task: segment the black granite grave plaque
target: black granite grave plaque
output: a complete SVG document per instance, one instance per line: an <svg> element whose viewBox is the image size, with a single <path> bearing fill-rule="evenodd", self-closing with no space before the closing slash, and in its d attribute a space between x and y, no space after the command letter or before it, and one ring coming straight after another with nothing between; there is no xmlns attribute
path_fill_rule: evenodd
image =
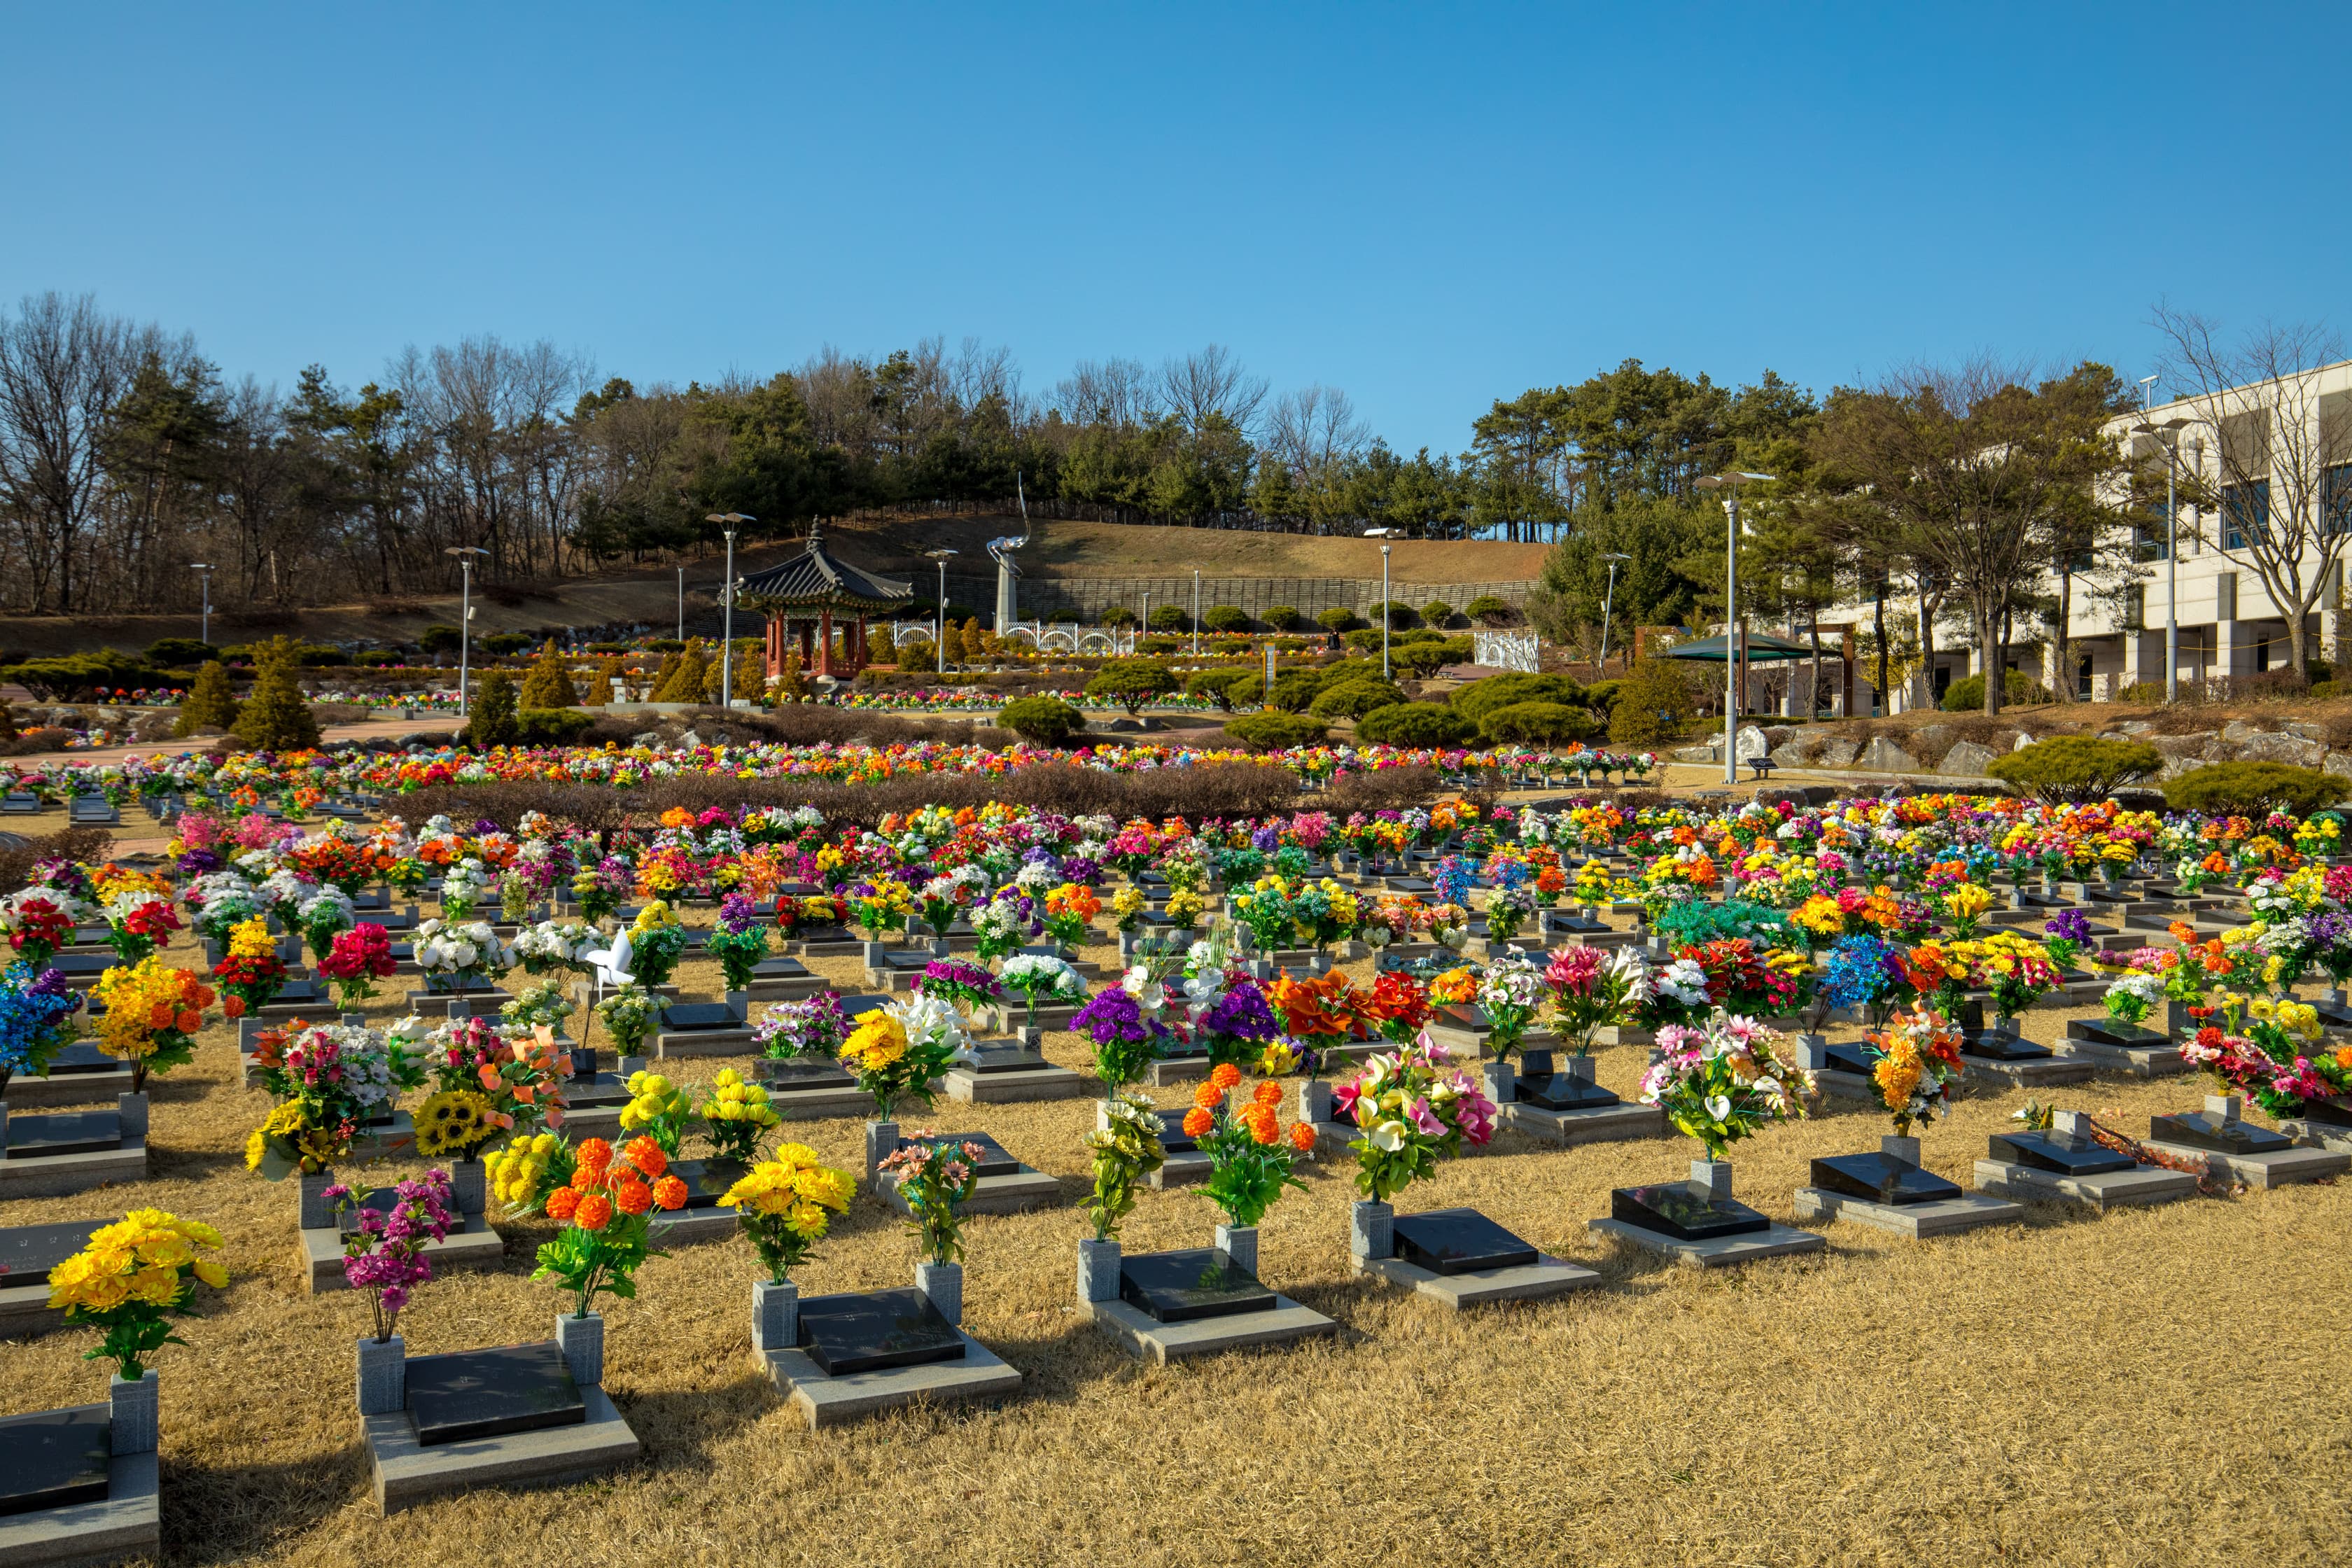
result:
<svg viewBox="0 0 2352 1568"><path fill-rule="evenodd" d="M744 1022L726 1003L686 1003L673 1002L664 1009L662 1027L666 1031L686 1032L741 1027Z"/></svg>
<svg viewBox="0 0 2352 1568"><path fill-rule="evenodd" d="M1195 1152L1198 1147L1197 1141L1182 1130L1185 1112L1179 1110L1162 1110L1158 1113L1160 1124L1160 1142L1163 1153L1171 1154Z"/></svg>
<svg viewBox="0 0 2352 1568"><path fill-rule="evenodd" d="M2305 1101L2301 1115L2306 1121L2334 1127L2352 1126L2352 1102L2330 1100Z"/></svg>
<svg viewBox="0 0 2352 1568"><path fill-rule="evenodd" d="M685 1208L690 1210L713 1208L722 1195L749 1172L749 1165L738 1160L714 1158L675 1162L669 1167L670 1173L676 1173L689 1190Z"/></svg>
<svg viewBox="0 0 2352 1568"><path fill-rule="evenodd" d="M29 1285L46 1285L47 1272L80 1251L90 1234L109 1222L102 1220L50 1223L0 1229L0 1288L19 1288Z"/></svg>
<svg viewBox="0 0 2352 1568"><path fill-rule="evenodd" d="M836 1294L803 1299L799 1307L799 1344L828 1376L837 1376L964 1358L966 1349L962 1337L921 1292L909 1287L857 1294Z"/></svg>
<svg viewBox="0 0 2352 1568"><path fill-rule="evenodd" d="M1394 1256L1403 1261L1446 1276L1532 1265L1538 1258L1536 1248L1473 1208L1450 1208L1393 1218Z"/></svg>
<svg viewBox="0 0 2352 1568"><path fill-rule="evenodd" d="M2130 1048L2161 1048L2170 1045L2169 1037L2161 1031L2109 1018L2073 1020L2067 1026L2067 1037L2102 1046Z"/></svg>
<svg viewBox="0 0 2352 1568"><path fill-rule="evenodd" d="M1149 1254L1123 1258L1120 1278L1120 1298L1161 1322L1179 1322L1274 1309L1276 1297L1247 1270L1237 1266L1223 1249L1202 1248Z"/></svg>
<svg viewBox="0 0 2352 1568"><path fill-rule="evenodd" d="M2235 1120L2225 1120L2206 1112L2153 1116L2150 1135L2154 1141L2182 1145L2228 1155L2250 1155L2284 1152L2294 1147L2293 1140L2276 1131Z"/></svg>
<svg viewBox="0 0 2352 1568"><path fill-rule="evenodd" d="M1943 1201L1961 1195L1958 1185L1911 1164L1879 1153L1866 1153L1811 1160L1811 1182L1813 1186L1844 1196L1882 1204L1900 1205Z"/></svg>
<svg viewBox="0 0 2352 1568"><path fill-rule="evenodd" d="M79 1041L63 1047L48 1061L48 1074L53 1077L70 1077L75 1075L114 1071L127 1067L125 1060L106 1054L92 1041Z"/></svg>
<svg viewBox="0 0 2352 1568"><path fill-rule="evenodd" d="M773 1091L789 1092L824 1090L856 1087L856 1078L831 1057L811 1055L766 1058L758 1065L758 1073Z"/></svg>
<svg viewBox="0 0 2352 1568"><path fill-rule="evenodd" d="M1769 1218L1734 1199L1711 1197L1686 1183L1676 1182L1612 1191L1612 1218L1681 1240L1706 1240L1768 1230Z"/></svg>
<svg viewBox="0 0 2352 1568"><path fill-rule="evenodd" d="M2075 1176L2132 1170L2137 1163L2130 1157L2109 1150L2080 1135L2030 1130L1990 1135L1990 1156L1993 1160L2071 1176Z"/></svg>
<svg viewBox="0 0 2352 1568"><path fill-rule="evenodd" d="M2034 1061L2052 1058L2054 1053L2048 1048L2031 1042L2021 1036L1996 1030L1984 1030L1968 1037L1964 1048L1966 1053L1998 1061L2008 1062Z"/></svg>
<svg viewBox="0 0 2352 1568"><path fill-rule="evenodd" d="M971 1069L977 1074L992 1074L1042 1069L1052 1065L1045 1058L1037 1052L1015 1046L1002 1046L976 1044L969 1049Z"/></svg>
<svg viewBox="0 0 2352 1568"><path fill-rule="evenodd" d="M422 1445L429 1446L585 1423L585 1405L558 1343L551 1340L478 1351L407 1357L405 1367L406 1405Z"/></svg>
<svg viewBox="0 0 2352 1568"><path fill-rule="evenodd" d="M0 1419L0 1516L18 1515L37 1510L106 1500L111 1454L110 1405L100 1404L50 1410Z"/></svg>
<svg viewBox="0 0 2352 1568"><path fill-rule="evenodd" d="M5 1124L6 1139L5 1157L14 1160L105 1152L121 1148L123 1142L118 1110L97 1111L11 1116Z"/></svg>

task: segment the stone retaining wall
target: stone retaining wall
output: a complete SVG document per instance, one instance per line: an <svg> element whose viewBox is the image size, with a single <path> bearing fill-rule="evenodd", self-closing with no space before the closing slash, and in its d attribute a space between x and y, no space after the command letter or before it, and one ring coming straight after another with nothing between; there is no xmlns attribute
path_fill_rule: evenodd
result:
<svg viewBox="0 0 2352 1568"><path fill-rule="evenodd" d="M1983 778L1990 763L2035 739L2019 728L2000 731L1990 745L1950 735L1957 726L1924 725L1901 732L1927 755L1916 754L1892 734L1880 734L1861 744L1814 727L1747 724L1737 732L1735 752L1741 763L1765 755L1782 767ZM2165 766L2152 783L2160 783L2210 763L2237 761L2278 762L2352 778L2352 750L2330 749L2322 726L2306 721L2232 720L2210 730L2178 735L2157 734L2147 721L2127 721L2100 733L2108 738L2143 741L2165 755ZM1675 762L1721 763L1720 737L1673 752Z"/></svg>

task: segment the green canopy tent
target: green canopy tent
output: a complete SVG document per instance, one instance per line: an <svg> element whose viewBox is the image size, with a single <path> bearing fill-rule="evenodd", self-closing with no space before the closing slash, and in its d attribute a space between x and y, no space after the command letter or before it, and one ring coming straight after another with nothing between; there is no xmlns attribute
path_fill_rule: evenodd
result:
<svg viewBox="0 0 2352 1568"><path fill-rule="evenodd" d="M1716 663L1736 657L1743 667L1738 683L1741 695L1740 711L1747 712L1745 667L1758 663L1793 662L1813 659L1816 656L1811 647L1760 632L1741 632L1735 648L1729 637L1721 635L1677 646L1668 650L1666 658Z"/></svg>

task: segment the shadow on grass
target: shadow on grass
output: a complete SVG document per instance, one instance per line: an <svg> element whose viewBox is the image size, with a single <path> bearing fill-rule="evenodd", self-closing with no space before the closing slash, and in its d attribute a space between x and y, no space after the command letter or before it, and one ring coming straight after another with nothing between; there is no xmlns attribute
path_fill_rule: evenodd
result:
<svg viewBox="0 0 2352 1568"><path fill-rule="evenodd" d="M268 1464L244 1462L224 1467L191 1466L165 1455L160 1471L160 1515L164 1558L171 1561L203 1563L248 1561L274 1542L315 1527L362 1500L373 1513L370 1470L364 1447L357 1438L357 1415L353 1415L352 1440L330 1456Z"/></svg>

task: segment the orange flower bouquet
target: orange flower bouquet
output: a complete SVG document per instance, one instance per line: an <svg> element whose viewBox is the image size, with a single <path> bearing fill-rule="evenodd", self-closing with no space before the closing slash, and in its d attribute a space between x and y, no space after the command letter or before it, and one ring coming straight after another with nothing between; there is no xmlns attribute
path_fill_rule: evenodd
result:
<svg viewBox="0 0 2352 1568"><path fill-rule="evenodd" d="M667 1158L651 1139L640 1136L615 1152L605 1140L592 1138L580 1144L570 1184L551 1193L544 1206L550 1217L566 1223L555 1239L540 1247L534 1279L548 1279L577 1295L576 1317L587 1318L598 1293L634 1299L634 1273L649 1255L650 1211L675 1211L685 1205L688 1191L680 1177L667 1172Z"/></svg>
<svg viewBox="0 0 2352 1568"><path fill-rule="evenodd" d="M148 1076L193 1060L195 1034L203 1025L203 1011L215 1001L215 993L190 972L166 967L152 954L128 967L115 966L104 971L93 993L106 1010L97 1020L99 1048L105 1054L132 1063L134 1093L142 1090Z"/></svg>
<svg viewBox="0 0 2352 1568"><path fill-rule="evenodd" d="M1238 1068L1227 1063L1213 1068L1210 1079L1196 1089L1194 1106L1186 1114L1182 1128L1210 1159L1212 1174L1201 1191L1225 1213L1230 1226L1254 1228L1286 1188L1305 1186L1292 1173L1297 1157L1315 1148L1315 1130L1306 1123L1295 1123L1284 1133L1276 1110L1282 1090L1274 1082L1261 1082L1249 1099L1234 1104L1233 1095L1241 1077Z"/></svg>

